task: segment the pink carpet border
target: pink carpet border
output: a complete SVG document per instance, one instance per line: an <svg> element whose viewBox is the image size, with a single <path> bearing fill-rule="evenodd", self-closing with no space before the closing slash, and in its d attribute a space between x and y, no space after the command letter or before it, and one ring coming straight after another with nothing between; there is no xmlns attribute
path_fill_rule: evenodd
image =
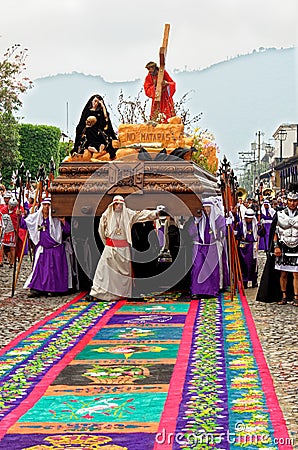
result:
<svg viewBox="0 0 298 450"><path fill-rule="evenodd" d="M248 302L244 293L240 290L240 297L245 315L248 329L250 334L253 351L259 370L260 377L262 381L262 388L264 392L269 411L270 417L274 431L274 436L277 440L278 449L287 450L293 450L292 445L286 444L284 442L290 442L290 438L284 417L275 391L273 382L262 348Z"/></svg>
<svg viewBox="0 0 298 450"><path fill-rule="evenodd" d="M74 303L83 297L86 293L87 292L83 292L83 293L78 294L75 298L69 301L58 309L44 318L39 321L35 324L30 327L29 329L22 332L17 336L9 343L4 347L5 348L0 349L0 356L1 356L8 351L22 340L26 338L26 336L32 333L40 327L50 320L51 320L61 313L63 310L67 309L70 305Z"/></svg>
<svg viewBox="0 0 298 450"><path fill-rule="evenodd" d="M162 442L162 450L171 450L173 445L176 428L176 424L183 392L183 390L192 342L194 326L197 312L199 305L199 301L191 301L190 306L185 323L176 362L170 383L167 397L159 424L158 431L156 436L163 435L165 430L165 435L170 442ZM156 440L153 450L161 450L161 445Z"/></svg>
<svg viewBox="0 0 298 450"><path fill-rule="evenodd" d="M125 300L117 302L111 309L107 311L95 326L91 328L87 334L83 337L73 349L69 352L57 363L53 366L42 380L35 386L33 390L24 401L1 421L0 439L2 439L11 426L15 424L19 418L27 412L42 396L46 391L51 383L54 381L57 376L74 358L88 343L102 327L104 327L117 310L121 308L125 304ZM62 309L82 297L77 297L56 311L64 310ZM49 317L53 316L53 312Z"/></svg>

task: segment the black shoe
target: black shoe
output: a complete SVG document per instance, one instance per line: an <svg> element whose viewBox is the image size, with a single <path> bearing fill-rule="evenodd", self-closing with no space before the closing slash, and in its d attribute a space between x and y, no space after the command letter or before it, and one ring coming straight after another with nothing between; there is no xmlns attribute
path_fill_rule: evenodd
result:
<svg viewBox="0 0 298 450"><path fill-rule="evenodd" d="M258 287L258 283L254 283L253 285L252 283L252 288L257 288Z"/></svg>
<svg viewBox="0 0 298 450"><path fill-rule="evenodd" d="M246 289L248 288L248 282L243 282L243 286L245 290Z"/></svg>
<svg viewBox="0 0 298 450"><path fill-rule="evenodd" d="M195 294L193 294L191 295L191 299L195 300L193 299L199 299L199 295Z"/></svg>
<svg viewBox="0 0 298 450"><path fill-rule="evenodd" d="M29 295L28 293L28 298L34 298L42 296L42 292L40 291L36 291L38 290L31 289Z"/></svg>
<svg viewBox="0 0 298 450"><path fill-rule="evenodd" d="M90 302L106 302L109 300L105 300L97 298L89 294L88 294L81 300L84 300Z"/></svg>
<svg viewBox="0 0 298 450"><path fill-rule="evenodd" d="M91 295L89 294L87 294L83 299L83 300L91 302L97 301L97 299Z"/></svg>
<svg viewBox="0 0 298 450"><path fill-rule="evenodd" d="M281 300L276 303L279 305L284 305L288 304L288 302L287 298L282 298Z"/></svg>

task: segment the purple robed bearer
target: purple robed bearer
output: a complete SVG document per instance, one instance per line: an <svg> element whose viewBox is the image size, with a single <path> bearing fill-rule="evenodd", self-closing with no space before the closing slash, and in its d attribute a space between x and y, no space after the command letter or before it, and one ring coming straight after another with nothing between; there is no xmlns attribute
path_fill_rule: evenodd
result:
<svg viewBox="0 0 298 450"><path fill-rule="evenodd" d="M250 208L245 211L244 220L239 222L236 227L235 233L238 245L239 258L242 272L244 288L248 288L248 282L252 281L252 287L257 287L258 267L257 253L258 251L258 240L260 229L257 223L255 212Z"/></svg>
<svg viewBox="0 0 298 450"><path fill-rule="evenodd" d="M269 200L264 200L263 204L261 208L261 214L260 219L264 229L264 235L261 235L259 239L259 250L263 250L268 251L269 247L269 237L270 229L272 222L274 216L276 212L270 205L270 204Z"/></svg>
<svg viewBox="0 0 298 450"><path fill-rule="evenodd" d="M189 233L193 240L193 264L191 272L191 293L193 298L204 296L216 296L220 290L226 289L229 284L229 277L227 261L226 238L226 221L218 205L211 199L207 199L203 201L203 210L198 212L198 217L194 217L188 228Z"/></svg>
<svg viewBox="0 0 298 450"><path fill-rule="evenodd" d="M65 246L62 240L62 233L70 234L70 224L63 218L51 217L50 199L46 198L41 203L41 208L36 212L27 216L22 222L22 226L28 229L30 238L35 246L33 269L24 286L31 289L31 294L28 294L32 297L47 293L63 293L67 292L69 288L72 288L71 271L69 271Z"/></svg>

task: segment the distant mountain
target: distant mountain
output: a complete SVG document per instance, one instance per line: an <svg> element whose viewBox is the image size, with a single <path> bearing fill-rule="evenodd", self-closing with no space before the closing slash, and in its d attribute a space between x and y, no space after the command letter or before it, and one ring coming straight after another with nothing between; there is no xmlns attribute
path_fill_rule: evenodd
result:
<svg viewBox="0 0 298 450"><path fill-rule="evenodd" d="M273 49L263 49L216 64L202 70L171 73L177 84L176 101L189 91L187 106L193 116L202 111L203 116L198 125L202 128L206 128L213 133L220 148L220 159L224 154L233 162L237 161L239 151L250 150L250 143L255 140L255 133L259 130L265 133L264 138L267 142L280 123L298 123L298 90L297 75L298 59L297 48ZM117 111L119 92L123 91L125 98L135 99L142 88L143 80L138 79L131 81L109 83L100 76L85 75L76 72L69 74L60 74L34 80L34 88L25 95L23 107L21 111L22 121L26 123L54 125L72 137L83 107L90 96L95 93L101 94L109 108L112 121L117 130L119 118Z"/></svg>

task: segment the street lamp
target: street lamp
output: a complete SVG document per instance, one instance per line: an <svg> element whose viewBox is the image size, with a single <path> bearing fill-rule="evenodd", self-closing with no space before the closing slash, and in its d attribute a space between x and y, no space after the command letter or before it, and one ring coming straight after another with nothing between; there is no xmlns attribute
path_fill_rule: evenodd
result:
<svg viewBox="0 0 298 450"><path fill-rule="evenodd" d="M287 136L287 131L281 128L278 132L275 139L280 141L280 162L281 162L283 158L282 155L282 142L286 140Z"/></svg>
<svg viewBox="0 0 298 450"><path fill-rule="evenodd" d="M256 161L255 156L255 152L249 151L251 152L247 152L241 151L243 152L238 152L239 154L239 160L240 158L245 165L246 163L246 169L248 172L250 181L252 177L252 183L247 190L250 191L252 188L252 192L256 191L255 190L255 165ZM252 169L254 170L249 170L248 167L249 164L252 164ZM253 158L253 159L250 158L254 157Z"/></svg>
<svg viewBox="0 0 298 450"><path fill-rule="evenodd" d="M272 158L274 154L274 146L269 143L263 143L263 148L265 152L266 156L267 154L269 158Z"/></svg>

